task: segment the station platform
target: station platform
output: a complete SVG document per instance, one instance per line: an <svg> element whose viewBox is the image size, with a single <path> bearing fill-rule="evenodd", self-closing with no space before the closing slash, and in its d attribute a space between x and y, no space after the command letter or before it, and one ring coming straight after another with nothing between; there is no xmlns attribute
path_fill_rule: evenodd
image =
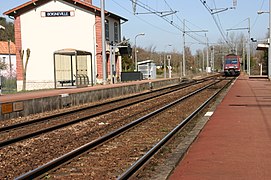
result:
<svg viewBox="0 0 271 180"><path fill-rule="evenodd" d="M255 180L257 179L266 180L271 178L271 82L266 78L249 78L248 76L240 75L222 101L217 107L214 113L177 166L168 179L173 180L227 180L231 179L250 180Z"/></svg>

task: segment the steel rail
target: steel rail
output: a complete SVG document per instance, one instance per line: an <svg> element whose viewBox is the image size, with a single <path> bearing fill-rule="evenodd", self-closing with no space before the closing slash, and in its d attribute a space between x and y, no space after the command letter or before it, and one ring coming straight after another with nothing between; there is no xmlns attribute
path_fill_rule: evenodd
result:
<svg viewBox="0 0 271 180"><path fill-rule="evenodd" d="M101 106L126 100L142 96L168 89L177 88L185 88L191 85L197 84L202 82L206 81L215 77L217 77L217 75L212 76L208 77L207 77L196 80L191 81L187 82L182 82L176 85L169 86L164 88L154 89L156 90L151 89L151 91L146 92L122 98L109 101L90 106L84 107L80 109L71 110L67 112L57 113L59 114L48 115L48 116L37 119L36 119L29 121L18 123L12 125L1 127L0 128L0 133L6 131L8 131L14 129L19 128L30 125L39 123L44 121L48 121L48 119L51 119L63 116L82 111L89 109L94 108Z"/></svg>
<svg viewBox="0 0 271 180"><path fill-rule="evenodd" d="M90 115L72 120L68 122L61 124L60 124L53 126L40 130L23 135L10 139L0 142L0 148L20 141L34 137L42 134L56 130L64 127L78 123L89 119L92 118L103 115L110 112L114 111L136 104L143 101L142 100L142 99L123 105L119 106L106 110ZM173 87L178 89L173 89L169 91L156 95L146 99L144 99L144 101L158 97L172 92L177 91L183 88L185 88L191 86L191 84L187 84L178 88L177 87ZM192 83L192 85L193 85L201 82L195 82L197 83Z"/></svg>
<svg viewBox="0 0 271 180"><path fill-rule="evenodd" d="M122 98L113 100L106 102L101 103L94 105L89 106L81 108L82 109L77 109L69 111L51 115L37 119L36 119L29 121L18 123L12 125L1 127L0 128L0 132L9 131L16 128L20 128L26 126L39 123L45 121L49 121L47 120L63 116L82 111L93 108L110 104L138 97L161 91L162 90L170 89L175 88L184 88L194 84L200 83L206 79L203 79L195 82L192 82L180 84L175 85L167 87L161 89L157 89L150 91L134 95L127 97Z"/></svg>
<svg viewBox="0 0 271 180"><path fill-rule="evenodd" d="M161 112L186 99L220 82L221 81L217 81L212 83L193 92L180 98L180 99L174 101L148 114L143 116L132 122L127 124L124 126L91 142L84 145L72 151L41 166L20 176L15 178L16 180L20 180L31 179L38 177L51 170L65 163L87 151L111 139L119 135L129 129L135 126L149 118L154 116Z"/></svg>
<svg viewBox="0 0 271 180"><path fill-rule="evenodd" d="M233 79L230 81L217 92L213 95L200 106L192 113L177 126L170 132L160 141L151 149L137 161L121 175L116 179L121 180L127 179L137 172L144 164L166 144L178 131L182 128L192 119L208 105L217 95L221 93L222 90L230 84L233 80Z"/></svg>

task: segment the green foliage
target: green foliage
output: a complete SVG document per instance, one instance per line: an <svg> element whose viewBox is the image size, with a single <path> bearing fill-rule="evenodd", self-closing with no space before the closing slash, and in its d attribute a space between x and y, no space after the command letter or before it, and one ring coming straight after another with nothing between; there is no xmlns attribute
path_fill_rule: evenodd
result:
<svg viewBox="0 0 271 180"><path fill-rule="evenodd" d="M157 69L156 74L158 75L162 75L164 73L164 69Z"/></svg>
<svg viewBox="0 0 271 180"><path fill-rule="evenodd" d="M132 58L131 57L132 49L130 48L131 46L128 38L127 40L124 36L122 42L121 46L127 46L127 52L129 53L122 55L122 70L123 72L132 71L134 70L134 63Z"/></svg>
<svg viewBox="0 0 271 180"><path fill-rule="evenodd" d="M17 89L16 78L14 77L1 77L2 79L1 78L2 82L2 93L7 94L16 93Z"/></svg>
<svg viewBox="0 0 271 180"><path fill-rule="evenodd" d="M13 42L15 41L14 34L14 23L10 21L7 21L5 17L0 17L0 26L1 24L4 28L5 26L5 30L1 29L0 32L0 41L6 41L11 40Z"/></svg>
<svg viewBox="0 0 271 180"><path fill-rule="evenodd" d="M122 57L122 69L124 72L131 71L134 69L134 64L132 59L127 55L126 55Z"/></svg>

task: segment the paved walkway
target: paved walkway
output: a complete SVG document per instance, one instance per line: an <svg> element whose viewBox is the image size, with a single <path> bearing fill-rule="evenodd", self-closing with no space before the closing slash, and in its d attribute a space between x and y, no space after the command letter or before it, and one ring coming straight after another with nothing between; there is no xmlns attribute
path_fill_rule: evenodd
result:
<svg viewBox="0 0 271 180"><path fill-rule="evenodd" d="M222 102L217 108L215 112L188 151L184 158L179 164L169 179L174 180L233 180L237 179L244 180L271 180L271 82L266 79L250 79L245 76L240 76L234 84Z"/></svg>

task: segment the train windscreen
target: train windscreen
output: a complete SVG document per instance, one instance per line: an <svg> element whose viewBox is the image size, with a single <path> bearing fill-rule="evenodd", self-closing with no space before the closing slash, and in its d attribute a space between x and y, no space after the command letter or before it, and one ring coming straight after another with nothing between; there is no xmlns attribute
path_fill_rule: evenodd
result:
<svg viewBox="0 0 271 180"><path fill-rule="evenodd" d="M237 59L226 59L225 63L228 64L238 64L238 63Z"/></svg>

